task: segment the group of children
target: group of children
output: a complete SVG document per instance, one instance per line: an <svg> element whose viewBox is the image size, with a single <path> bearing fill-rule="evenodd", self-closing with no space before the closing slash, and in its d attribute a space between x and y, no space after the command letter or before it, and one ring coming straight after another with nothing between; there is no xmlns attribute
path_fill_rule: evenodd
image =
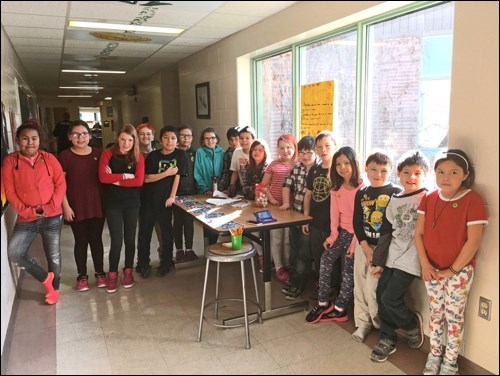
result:
<svg viewBox="0 0 500 376"><path fill-rule="evenodd" d="M474 181L474 169L468 156L461 149L451 149L437 156L434 165L438 190L428 193L424 184L431 165L420 151L410 151L402 156L396 166L401 187L388 182L393 163L388 155L379 151L369 155L363 168L368 181L363 181L355 151L347 146L338 148L332 132L324 131L313 137L305 136L298 143L292 134L281 134L276 145L277 158L272 161L267 142L257 138L253 127L230 128L227 133L229 148L223 152L214 127L201 131L200 146L196 151L192 146L192 128L165 126L160 130L159 145L153 146L154 128L150 124L126 125L118 131L116 143L102 151L89 146L91 135L87 122L77 121L71 124L67 136L73 145L56 158L40 149L40 124L30 119L18 128L16 136L20 151L9 154L3 162L2 181L7 198L19 215L9 245L9 257L43 284L48 305L58 302L61 264L59 245L62 217L70 224L75 240L74 254L78 272L77 290L88 291L87 248L90 244L97 286L111 293L117 290L121 247L125 242L125 260L121 283L127 289L134 285L135 227L139 226L137 245L138 254L136 270L144 279L150 275L150 244L154 226L160 243L158 275L163 277L173 266L174 243L177 261L194 259L192 218L173 206L176 195L212 194L215 189L255 199L255 184L265 185L268 203L284 210L291 209L312 217L310 224L271 231L271 250L277 279L287 284L281 289L287 299L298 299L313 274L317 284L317 303L306 316L307 323L346 321L348 305L354 300L355 340L362 342L373 328L380 329L380 341L371 353L371 360L383 363L396 349L396 329L404 329L410 348L419 348L424 340L422 316L406 307L405 294L415 277L424 279L430 303L430 351L423 374L458 374L457 358L463 335L464 310L473 277L475 254L481 242L483 228L488 222L483 200L471 187ZM49 271L45 272L27 253L36 233L42 234ZM109 271L104 273L102 233L106 218L110 234ZM263 268L262 248L258 247L259 271ZM445 351L442 340L446 322L447 339ZM332 300L332 288L339 292Z"/></svg>

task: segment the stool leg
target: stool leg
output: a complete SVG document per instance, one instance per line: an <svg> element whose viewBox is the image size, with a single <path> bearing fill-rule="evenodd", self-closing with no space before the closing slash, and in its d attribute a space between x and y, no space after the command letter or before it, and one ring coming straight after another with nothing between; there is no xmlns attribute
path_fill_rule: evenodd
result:
<svg viewBox="0 0 500 376"><path fill-rule="evenodd" d="M241 271L242 285L243 295L244 317L245 324L246 340L246 349L250 349L249 327L248 320L247 304L246 295L245 270L244 272L244 261L240 261Z"/></svg>
<svg viewBox="0 0 500 376"><path fill-rule="evenodd" d="M252 268L253 279L255 291L257 306L258 304L258 312L257 312L259 319L259 323L263 324L262 323L262 312L260 304L259 294L257 284L255 267L255 263L253 262L253 258L249 260Z"/></svg>
<svg viewBox="0 0 500 376"><path fill-rule="evenodd" d="M214 310L215 319L218 319L218 306L219 292L219 288L220 264L221 263L217 262L216 281L215 303L214 306L215 312Z"/></svg>
<svg viewBox="0 0 500 376"><path fill-rule="evenodd" d="M206 295L207 282L209 270L209 265L210 261L207 257L206 264L206 270L205 274L203 291L202 298L200 316L198 338L197 337L198 342L201 342L202 328L203 324L204 312L205 301Z"/></svg>

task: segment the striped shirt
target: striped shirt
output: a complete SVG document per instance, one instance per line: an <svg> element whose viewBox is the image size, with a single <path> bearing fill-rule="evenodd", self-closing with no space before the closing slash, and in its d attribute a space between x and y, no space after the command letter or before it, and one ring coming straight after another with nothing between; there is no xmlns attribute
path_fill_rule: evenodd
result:
<svg viewBox="0 0 500 376"><path fill-rule="evenodd" d="M293 164L288 163L284 163L279 160L275 160L270 163L265 172L272 175L268 188L274 198L278 201L278 205L281 206L283 203L283 197L282 192L283 184L286 178L290 172L293 168Z"/></svg>

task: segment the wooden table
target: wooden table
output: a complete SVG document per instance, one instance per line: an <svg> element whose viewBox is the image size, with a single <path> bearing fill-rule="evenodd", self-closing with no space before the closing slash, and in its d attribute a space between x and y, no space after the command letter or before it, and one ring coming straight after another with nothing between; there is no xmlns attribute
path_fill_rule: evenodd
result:
<svg viewBox="0 0 500 376"><path fill-rule="evenodd" d="M242 207L237 207L238 203L218 206L207 203L207 197L200 195L194 196L184 196L176 198L175 205L193 216L196 221L209 230L222 234L229 234L228 227L238 224L244 227L244 236L261 244L263 250L264 262L263 278L265 295L262 318L266 319L283 315L308 308L308 301L299 299L288 305L280 307L272 307L271 272L271 255L270 230L306 224L313 218L292 210L280 211L278 207L272 205L267 207L277 221L265 224L255 224L247 222L255 219L254 212L263 209L256 206L253 200L245 200L249 205ZM225 320L228 325L240 322L242 317Z"/></svg>

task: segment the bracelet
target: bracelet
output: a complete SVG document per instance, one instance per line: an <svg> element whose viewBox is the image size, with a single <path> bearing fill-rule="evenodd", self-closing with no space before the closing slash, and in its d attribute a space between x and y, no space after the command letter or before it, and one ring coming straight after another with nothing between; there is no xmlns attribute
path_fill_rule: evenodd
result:
<svg viewBox="0 0 500 376"><path fill-rule="evenodd" d="M454 267L450 266L449 269L452 273L456 275L456 274L460 273L459 272L452 268Z"/></svg>

